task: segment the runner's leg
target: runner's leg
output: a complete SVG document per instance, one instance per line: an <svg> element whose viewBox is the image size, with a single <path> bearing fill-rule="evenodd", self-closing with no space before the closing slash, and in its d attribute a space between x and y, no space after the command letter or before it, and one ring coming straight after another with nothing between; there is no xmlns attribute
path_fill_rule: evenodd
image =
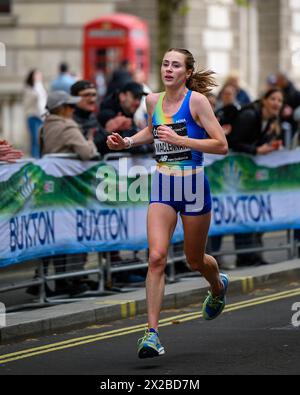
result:
<svg viewBox="0 0 300 395"><path fill-rule="evenodd" d="M181 215L184 229L184 249L187 260L192 269L200 272L209 283L213 294L218 296L223 290L223 285L220 279L218 265L216 261L212 256L205 254L205 250L207 241L207 237L211 218L211 212L206 214L197 216Z"/></svg>
<svg viewBox="0 0 300 395"><path fill-rule="evenodd" d="M153 203L149 205L147 225L149 248L149 264L146 282L147 303L148 313L148 320L149 328L153 328L157 330L159 317L164 293L165 281L165 276L164 272L167 260L169 244L176 226L177 220L177 214L173 208L165 204Z"/></svg>

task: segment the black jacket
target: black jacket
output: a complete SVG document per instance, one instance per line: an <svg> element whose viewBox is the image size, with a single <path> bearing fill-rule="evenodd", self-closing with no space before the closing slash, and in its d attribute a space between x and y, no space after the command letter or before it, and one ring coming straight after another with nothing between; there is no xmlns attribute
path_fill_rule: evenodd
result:
<svg viewBox="0 0 300 395"><path fill-rule="evenodd" d="M284 99L284 103L289 106L294 110L299 106L300 106L300 93L295 87L292 82L289 82L287 86L283 89ZM291 125L293 132L296 132L298 125L298 124L294 119L292 114L291 116L287 117L282 117L284 122L285 121L287 122Z"/></svg>
<svg viewBox="0 0 300 395"><path fill-rule="evenodd" d="M220 124L221 125L225 125L230 124L231 126L234 122L241 107L234 104L229 104L218 109L215 113L216 116Z"/></svg>
<svg viewBox="0 0 300 395"><path fill-rule="evenodd" d="M134 114L129 114L124 111L121 106L119 100L119 92L115 92L114 94L110 95L106 98L104 100L101 104L100 111L98 116L98 120L103 127L105 127L106 123L111 119L116 117L120 112L120 114L132 119L132 127L128 130L122 131L122 137L131 137L136 134L138 130L137 126L134 121ZM136 147L132 148L128 151L133 154L142 154L149 153L153 152L153 145L143 145Z"/></svg>
<svg viewBox="0 0 300 395"><path fill-rule="evenodd" d="M107 87L107 95L110 95L114 93L127 83L132 81L132 76L126 69L122 68L121 68L114 71L110 80Z"/></svg>
<svg viewBox="0 0 300 395"><path fill-rule="evenodd" d="M73 118L78 124L84 136L87 138L90 132L94 132L94 142L96 146L98 151L101 155L105 155L109 152L111 152L106 143L107 138L108 134L98 121L95 113L86 111L76 107L74 113Z"/></svg>
<svg viewBox="0 0 300 395"><path fill-rule="evenodd" d="M237 152L242 152L254 155L256 155L256 148L268 142L274 137L269 133L270 127L274 120L275 119L270 119L263 127L262 110L261 101L257 101L245 106L239 111L232 125L232 132L227 136L228 140L229 148Z"/></svg>
<svg viewBox="0 0 300 395"><path fill-rule="evenodd" d="M127 114L122 108L120 104L119 97L119 92L115 92L115 93L104 98L103 102L101 103L100 110L98 117L98 120L103 127L105 127L106 123L113 118L115 118L119 113L129 118L133 119L133 114ZM136 131L136 126L137 125L133 124L133 127Z"/></svg>
<svg viewBox="0 0 300 395"><path fill-rule="evenodd" d="M300 104L300 93L295 87L292 82L289 82L287 86L284 89L283 87L284 98L284 102L288 105L294 109L298 107Z"/></svg>

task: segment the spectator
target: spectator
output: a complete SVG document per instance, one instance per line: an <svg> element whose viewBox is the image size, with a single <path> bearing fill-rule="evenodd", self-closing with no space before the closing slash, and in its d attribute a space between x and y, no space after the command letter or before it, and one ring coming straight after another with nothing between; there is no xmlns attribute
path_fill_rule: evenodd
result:
<svg viewBox="0 0 300 395"><path fill-rule="evenodd" d="M134 121L134 115L140 105L142 97L147 94L143 89L142 85L133 81L124 85L120 90L109 96L102 102L98 119L102 126L110 133L117 131L121 133L123 137L132 137L137 131L137 127ZM141 153L152 152L152 147L145 146L136 147L129 150L132 153Z"/></svg>
<svg viewBox="0 0 300 395"><path fill-rule="evenodd" d="M25 81L25 87L23 95L23 103L24 111L26 119L27 127L30 133L31 141L31 156L35 158L39 158L40 149L39 148L39 130L43 123L42 118L43 113L44 115L47 98L47 93L43 85L43 81L42 73L36 69L32 69L28 74Z"/></svg>
<svg viewBox="0 0 300 395"><path fill-rule="evenodd" d="M80 127L83 135L87 138L88 135L93 134L94 136L94 142L97 148L98 152L102 155L104 155L110 151L106 143L106 141L108 134L98 121L96 114L96 106L97 92L95 86L91 81L81 80L71 86L71 94L74 96L78 96L81 100L76 104L74 113L73 118L77 123Z"/></svg>
<svg viewBox="0 0 300 395"><path fill-rule="evenodd" d="M294 85L288 78L284 73L280 72L276 74L276 81L277 87L283 91L284 97L284 104L283 108L281 112L281 117L282 121L287 123L288 125L284 124L287 129L289 124L293 135L297 129L297 124L293 117L294 110L300 105L300 92L296 89Z"/></svg>
<svg viewBox="0 0 300 395"><path fill-rule="evenodd" d="M224 131L226 135L230 133L232 128L232 125L235 119L240 108L240 106L236 99L237 92L235 86L228 84L223 86L218 96L217 101L216 107L215 114Z"/></svg>
<svg viewBox="0 0 300 395"><path fill-rule="evenodd" d="M147 125L147 117L146 100L145 96L146 95L142 96L140 105L136 111L134 115L134 121L136 124L139 130L144 129ZM151 93L151 89L149 87L146 83L146 80L145 73L141 70L135 72L134 77L135 82L140 83L143 87L143 91L147 94Z"/></svg>
<svg viewBox="0 0 300 395"><path fill-rule="evenodd" d="M206 96L211 106L213 111L215 112L216 111L217 103L217 97L214 93L210 92L206 95Z"/></svg>
<svg viewBox="0 0 300 395"><path fill-rule="evenodd" d="M56 91L49 94L47 102L47 107L49 114L46 118L44 125L41 131L41 142L42 154L63 153L76 153L83 160L87 160L91 159L97 155L97 149L93 142L93 133L89 134L86 140L82 134L80 128L72 118L76 104L81 100L79 97L73 97L63 91ZM55 290L54 292L46 285L46 295L50 296L63 293L67 293L72 294L81 293L88 290L88 286L77 279L70 281L67 279L59 279L55 281ZM68 255L57 255L54 259L54 265L56 274L62 274L66 272ZM32 286L27 289L27 293L35 295L39 292L39 286ZM47 274L50 258L43 258L44 272Z"/></svg>
<svg viewBox="0 0 300 395"><path fill-rule="evenodd" d="M93 133L90 133L87 137L87 141L83 136L79 127L76 122L72 119L76 104L82 99L68 95L65 91L56 91L49 94L47 104L47 108L50 114L46 118L44 126L41 133L41 140L42 154L59 153L76 153L81 160L89 160L97 156L97 149L93 141Z"/></svg>
<svg viewBox="0 0 300 395"><path fill-rule="evenodd" d="M283 94L279 88L273 88L265 93L262 100L257 101L241 109L233 124L232 131L229 136L229 147L237 152L242 152L254 155L258 154L263 155L270 153L278 149L281 143L278 139L278 132L277 128L279 116L283 105ZM261 234L250 234L237 234L235 237L235 248L240 248L262 246L262 241ZM248 253L244 254L238 254L237 259L237 266L258 265L268 263L264 261L261 253L255 253L251 254Z"/></svg>
<svg viewBox="0 0 300 395"><path fill-rule="evenodd" d="M52 91L65 91L66 93L70 93L70 87L76 82L77 78L72 75L69 71L69 65L64 62L59 65L59 75L51 82L50 89Z"/></svg>
<svg viewBox="0 0 300 395"><path fill-rule="evenodd" d="M107 92L107 85L106 80L105 73L100 67L96 72L95 80L97 92L98 94L99 102L101 102L105 96Z"/></svg>
<svg viewBox="0 0 300 395"><path fill-rule="evenodd" d="M294 121L297 123L297 130L293 137L292 143L290 148L294 149L300 146L300 106L295 109L293 116Z"/></svg>
<svg viewBox="0 0 300 395"><path fill-rule="evenodd" d="M238 107L240 107L238 102L237 99L237 91L235 86L230 84L225 84L221 89L217 97L216 110L225 106L234 104Z"/></svg>
<svg viewBox="0 0 300 395"><path fill-rule="evenodd" d="M254 155L259 154L267 154L279 148L272 145L273 140L278 140L277 132L274 133L275 130L274 125L278 124L279 117L283 104L283 95L281 90L277 88L273 88L265 93L262 100L258 100L242 108L239 112L232 126L232 132L229 137L230 146L234 151L243 152Z"/></svg>
<svg viewBox="0 0 300 395"><path fill-rule="evenodd" d="M294 85L288 78L284 73L280 72L276 74L276 83L277 87L281 89L284 95L284 100L285 106L289 106L293 110L300 105L300 92L296 89Z"/></svg>
<svg viewBox="0 0 300 395"><path fill-rule="evenodd" d="M16 160L21 158L23 155L21 151L15 149L5 140L0 140L0 161L11 163L15 162Z"/></svg>
<svg viewBox="0 0 300 395"><path fill-rule="evenodd" d="M276 88L277 86L277 78L275 74L272 74L268 75L268 76L266 80L266 86L265 91L267 91L273 88Z"/></svg>
<svg viewBox="0 0 300 395"><path fill-rule="evenodd" d="M120 65L113 73L108 83L106 92L107 96L114 94L117 91L123 86L129 82L133 81L133 75L130 62L127 60L123 60Z"/></svg>
<svg viewBox="0 0 300 395"><path fill-rule="evenodd" d="M231 73L227 78L224 85L231 85L235 87L237 92L236 95L236 101L242 106L250 103L251 102L250 97L246 90L241 87L238 73Z"/></svg>

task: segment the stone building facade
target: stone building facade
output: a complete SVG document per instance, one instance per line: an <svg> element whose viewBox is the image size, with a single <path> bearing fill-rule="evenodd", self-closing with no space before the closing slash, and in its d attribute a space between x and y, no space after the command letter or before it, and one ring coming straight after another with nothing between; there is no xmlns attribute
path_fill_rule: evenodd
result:
<svg viewBox="0 0 300 395"><path fill-rule="evenodd" d="M115 12L131 13L145 19L149 25L151 41L151 77L149 83L155 90L157 85L157 37L158 33L157 0L1 0L0 11L0 74L0 136L5 136L19 145L19 141L25 141L19 136L25 133L20 99L24 78L30 68L37 67L43 72L47 86L50 80L56 75L58 64L62 61L68 61L73 71L80 74L82 70L82 54L83 24L100 16ZM234 0L185 0L182 6L174 13L171 45L189 48L194 54L200 67L207 67L216 70L220 83L231 70L238 70L242 79L254 97L263 90L267 75L283 69L295 82L300 82L300 0L249 0L250 7L237 7Z"/></svg>

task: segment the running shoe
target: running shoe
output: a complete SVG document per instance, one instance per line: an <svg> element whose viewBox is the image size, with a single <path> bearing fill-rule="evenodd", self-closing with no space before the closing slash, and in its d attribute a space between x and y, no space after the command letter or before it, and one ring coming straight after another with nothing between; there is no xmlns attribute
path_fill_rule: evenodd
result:
<svg viewBox="0 0 300 395"><path fill-rule="evenodd" d="M222 312L226 304L226 300L225 295L227 291L229 280L228 276L222 273L220 273L220 278L223 284L224 288L224 289L221 295L215 296L210 292L208 292L208 295L203 304L202 312L203 314L203 318L206 320L212 320L219 316Z"/></svg>
<svg viewBox="0 0 300 395"><path fill-rule="evenodd" d="M159 339L158 332L154 330L156 329L151 328L146 330L144 335L143 338L139 339L138 342L138 357L142 359L146 358L150 358L163 355L165 352L164 348L161 344Z"/></svg>

